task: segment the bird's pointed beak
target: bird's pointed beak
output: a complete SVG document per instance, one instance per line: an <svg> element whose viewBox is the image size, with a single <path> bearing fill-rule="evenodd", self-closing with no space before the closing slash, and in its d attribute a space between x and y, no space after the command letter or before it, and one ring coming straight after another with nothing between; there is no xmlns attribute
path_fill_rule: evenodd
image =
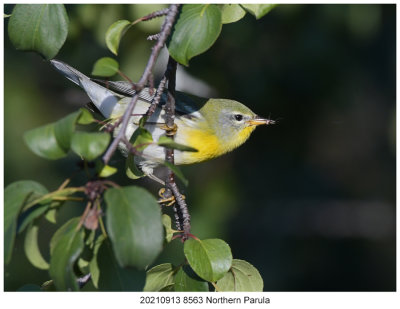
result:
<svg viewBox="0 0 400 309"><path fill-rule="evenodd" d="M246 122L250 125L258 126L259 125L271 125L276 123L275 121L267 118L264 118L257 116L256 117Z"/></svg>

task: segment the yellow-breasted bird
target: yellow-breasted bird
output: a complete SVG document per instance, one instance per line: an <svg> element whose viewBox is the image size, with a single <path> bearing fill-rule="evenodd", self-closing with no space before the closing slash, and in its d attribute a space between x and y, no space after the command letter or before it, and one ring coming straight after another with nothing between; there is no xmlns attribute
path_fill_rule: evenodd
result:
<svg viewBox="0 0 400 309"><path fill-rule="evenodd" d="M193 152L174 150L174 160L176 165L198 163L224 154L243 144L258 125L273 125L275 121L258 116L247 107L237 101L225 99L209 99L197 97L180 92L176 92L175 114L176 133L174 137L175 142L197 149L197 152ZM95 80L90 78L68 65L58 60L51 60L51 64L68 79L83 88L93 103L105 118L118 118L122 115L135 92L129 82L122 81L116 82ZM165 148L155 144L151 144L143 150L143 157L135 157L135 163L139 165L144 174L157 181L164 183L153 175L153 169L161 162L165 160ZM138 126L141 115L145 114L155 95L151 95L148 89L144 89L141 93L135 107L126 132L128 140ZM162 127L165 122L165 113L164 106L160 105L148 120L145 127L152 135L154 141L158 141L159 137L167 133ZM126 145L120 145L122 153L127 154Z"/></svg>

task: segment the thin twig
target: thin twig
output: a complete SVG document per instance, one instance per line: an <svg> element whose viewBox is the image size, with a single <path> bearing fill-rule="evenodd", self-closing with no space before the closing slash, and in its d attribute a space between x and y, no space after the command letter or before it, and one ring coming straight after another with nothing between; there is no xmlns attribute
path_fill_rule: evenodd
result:
<svg viewBox="0 0 400 309"><path fill-rule="evenodd" d="M115 152L117 148L119 143L123 140L124 136L126 139L126 130L130 120L132 113L137 102L141 91L145 86L149 79L151 73L155 64L157 58L161 49L164 45L171 31L173 24L178 13L179 4L173 4L169 6L167 15L165 19L161 30L159 39L152 49L152 51L145 69L141 78L136 85L136 94L132 98L125 111L123 117L121 127L118 133L104 155L103 158L104 163L107 164Z"/></svg>
<svg viewBox="0 0 400 309"><path fill-rule="evenodd" d="M185 200L181 194L175 181L175 175L169 168L166 180L166 196L170 195L171 191L175 198L178 207L174 206L176 224L178 229L183 231L182 240L185 241L190 236L190 217L187 205ZM166 134L173 138L175 133L175 126L174 122L175 118L175 96L176 76L177 62L171 57L169 57L168 65L166 75L168 79L168 99L165 107L166 119L166 126L171 129L172 134ZM174 165L174 149L166 148L166 161Z"/></svg>

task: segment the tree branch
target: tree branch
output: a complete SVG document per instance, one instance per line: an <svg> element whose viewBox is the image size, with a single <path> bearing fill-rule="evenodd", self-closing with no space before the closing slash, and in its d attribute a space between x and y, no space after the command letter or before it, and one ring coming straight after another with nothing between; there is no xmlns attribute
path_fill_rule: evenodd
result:
<svg viewBox="0 0 400 309"><path fill-rule="evenodd" d="M179 4L172 4L168 9L168 13L163 24L157 43L153 46L152 51L145 69L141 78L135 86L136 91L137 91L128 105L125 111L122 119L122 123L120 129L118 133L104 155L103 158L104 163L107 164L117 149L118 145L123 139L126 135L126 130L132 113L137 102L141 92L148 82L150 77L157 58L161 49L164 45L170 33L175 20L178 13Z"/></svg>
<svg viewBox="0 0 400 309"><path fill-rule="evenodd" d="M174 206L176 225L179 230L183 230L182 241L186 240L189 236L190 232L190 217L187 205L185 200L181 194L175 181L175 175L169 168L166 180L166 191L164 195L169 196L171 195L171 191L175 198L178 207ZM171 130L166 132L169 137L173 138L176 131L176 127L174 122L175 118L175 96L176 76L177 62L171 57L169 57L168 65L166 75L168 79L168 99L165 107L166 115L166 126ZM166 148L166 161L174 165L174 149Z"/></svg>

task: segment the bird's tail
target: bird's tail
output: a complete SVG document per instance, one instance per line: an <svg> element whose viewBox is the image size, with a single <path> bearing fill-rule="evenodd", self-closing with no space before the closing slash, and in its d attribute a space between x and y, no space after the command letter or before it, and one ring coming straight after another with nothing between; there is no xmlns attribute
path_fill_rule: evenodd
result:
<svg viewBox="0 0 400 309"><path fill-rule="evenodd" d="M106 119L110 117L115 106L121 98L114 92L100 85L93 81L88 77L74 68L63 62L58 60L53 59L49 61L56 69L68 79L82 88L83 88L93 103L99 110Z"/></svg>

